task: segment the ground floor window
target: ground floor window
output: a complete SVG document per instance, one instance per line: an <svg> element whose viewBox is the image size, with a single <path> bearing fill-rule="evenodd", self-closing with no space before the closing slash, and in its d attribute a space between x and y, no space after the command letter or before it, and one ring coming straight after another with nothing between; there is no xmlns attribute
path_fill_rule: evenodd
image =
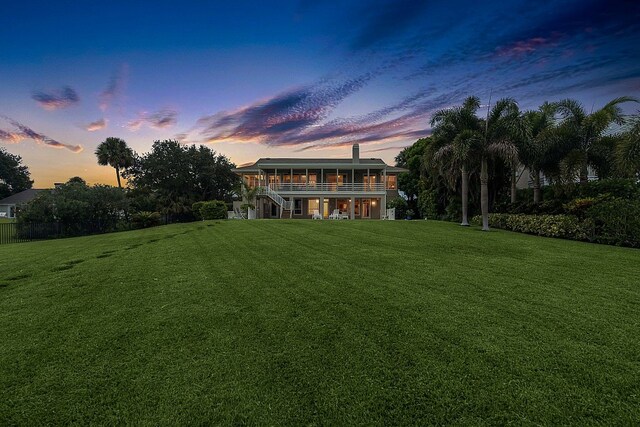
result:
<svg viewBox="0 0 640 427"><path fill-rule="evenodd" d="M16 210L15 206L10 206L9 211L9 218L15 218L16 214Z"/></svg>
<svg viewBox="0 0 640 427"><path fill-rule="evenodd" d="M294 215L302 215L302 199L294 199Z"/></svg>

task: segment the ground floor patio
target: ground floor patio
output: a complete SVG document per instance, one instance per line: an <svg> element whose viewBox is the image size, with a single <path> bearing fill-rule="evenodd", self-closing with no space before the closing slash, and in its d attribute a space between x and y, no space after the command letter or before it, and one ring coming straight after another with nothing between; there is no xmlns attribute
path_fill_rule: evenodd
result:
<svg viewBox="0 0 640 427"><path fill-rule="evenodd" d="M291 202L291 210L283 210L281 213L281 207L268 197L258 197L256 205L256 218L278 218L313 219L315 213L315 218L332 219L337 217L343 219L380 219L387 212L382 206L385 202L383 197L322 197L316 196L298 197L285 197L284 199Z"/></svg>

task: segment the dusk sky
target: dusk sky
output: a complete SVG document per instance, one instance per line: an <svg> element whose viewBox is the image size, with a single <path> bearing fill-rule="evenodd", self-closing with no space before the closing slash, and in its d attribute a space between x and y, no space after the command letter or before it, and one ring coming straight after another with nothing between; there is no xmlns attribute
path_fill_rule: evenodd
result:
<svg viewBox="0 0 640 427"><path fill-rule="evenodd" d="M155 139L179 139L186 144L204 143L239 165L263 157L349 157L351 143L360 142L362 157L381 157L391 163L401 148L428 134L431 112L459 103L468 95L478 95L486 105L491 90L493 99L509 96L517 99L523 109L535 109L542 101L572 97L595 109L618 95L640 96L640 1L396 1L219 1L118 1L102 2L40 1L3 1L0 23L0 144L12 153L21 155L39 189L78 175L93 183L116 183L113 169L96 165L95 147L108 136L122 137L138 154L148 151Z"/></svg>

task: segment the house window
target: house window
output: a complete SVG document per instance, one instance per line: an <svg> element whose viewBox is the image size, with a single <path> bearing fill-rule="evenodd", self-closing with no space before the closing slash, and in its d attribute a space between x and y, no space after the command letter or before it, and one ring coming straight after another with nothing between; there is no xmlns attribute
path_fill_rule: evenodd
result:
<svg viewBox="0 0 640 427"><path fill-rule="evenodd" d="M302 199L294 199L294 215L302 215Z"/></svg>
<svg viewBox="0 0 640 427"><path fill-rule="evenodd" d="M388 175L387 178L387 189L394 190L398 189L397 188L397 176L395 175Z"/></svg>
<svg viewBox="0 0 640 427"><path fill-rule="evenodd" d="M10 206L9 209L9 218L15 218L16 214L16 210L15 206Z"/></svg>

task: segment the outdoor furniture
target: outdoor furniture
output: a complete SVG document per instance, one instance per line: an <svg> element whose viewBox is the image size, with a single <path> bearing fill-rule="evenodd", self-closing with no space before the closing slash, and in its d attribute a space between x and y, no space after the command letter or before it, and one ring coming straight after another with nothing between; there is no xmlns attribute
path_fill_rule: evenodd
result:
<svg viewBox="0 0 640 427"><path fill-rule="evenodd" d="M329 219L333 219L335 220L340 219L340 213L339 209L334 209L332 213L329 215Z"/></svg>
<svg viewBox="0 0 640 427"><path fill-rule="evenodd" d="M346 212L340 212L339 215L339 219L348 219L346 220L350 219L349 214Z"/></svg>
<svg viewBox="0 0 640 427"><path fill-rule="evenodd" d="M235 219L246 219L246 218L243 213L239 208L235 208L234 210L235 214Z"/></svg>
<svg viewBox="0 0 640 427"><path fill-rule="evenodd" d="M313 220L320 219L320 220L322 219L322 215L319 212L319 210L313 210L312 218Z"/></svg>

